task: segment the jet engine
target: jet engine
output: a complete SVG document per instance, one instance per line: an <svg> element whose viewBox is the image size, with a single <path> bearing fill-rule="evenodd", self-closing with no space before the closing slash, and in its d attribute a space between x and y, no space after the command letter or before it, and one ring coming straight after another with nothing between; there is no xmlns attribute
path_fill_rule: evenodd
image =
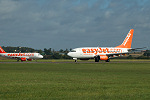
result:
<svg viewBox="0 0 150 100"><path fill-rule="evenodd" d="M104 55L97 55L99 56L95 56L95 62L99 62L99 60L106 60L104 61L109 62L110 61L108 56Z"/></svg>
<svg viewBox="0 0 150 100"><path fill-rule="evenodd" d="M108 56L104 55L100 55L100 60L106 60L104 61L108 60Z"/></svg>

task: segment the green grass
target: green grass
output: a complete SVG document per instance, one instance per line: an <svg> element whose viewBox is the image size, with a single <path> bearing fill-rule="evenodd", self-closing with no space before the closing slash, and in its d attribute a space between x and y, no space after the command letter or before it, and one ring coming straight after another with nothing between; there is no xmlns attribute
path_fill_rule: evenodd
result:
<svg viewBox="0 0 150 100"><path fill-rule="evenodd" d="M124 63L114 64L106 63L84 64L58 64L50 63L52 64L28 63L22 63L17 64L0 64L0 100L7 99L20 100L24 99L25 100L62 100L115 100L150 100L150 63Z"/></svg>
<svg viewBox="0 0 150 100"><path fill-rule="evenodd" d="M37 62L75 62L74 61L73 59L38 59ZM150 63L150 59L110 59L110 62L118 62L119 61L124 62L128 61L132 62L136 62L141 61L139 62L143 61L146 62L144 61L149 61ZM17 60L15 59L0 59L0 62L17 62ZM78 60L78 62L92 62L96 61L93 59L89 59L91 60ZM31 61L24 61L27 62L36 62L35 60ZM106 61L102 61L100 62L104 62ZM19 62L21 62L20 60Z"/></svg>

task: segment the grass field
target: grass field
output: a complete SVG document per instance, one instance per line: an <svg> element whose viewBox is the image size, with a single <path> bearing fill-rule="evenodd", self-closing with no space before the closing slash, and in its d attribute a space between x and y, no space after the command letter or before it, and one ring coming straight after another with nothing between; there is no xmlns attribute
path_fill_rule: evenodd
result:
<svg viewBox="0 0 150 100"><path fill-rule="evenodd" d="M37 62L74 62L74 60L72 59L38 59ZM146 62L145 61L147 62L148 60L150 63L150 59L110 59L110 62L117 62L122 61L124 62L128 61L132 62L136 62L140 61L141 62L142 61ZM15 59L11 59L3 57L0 57L0 62L17 62L17 60ZM78 60L78 62L92 62L96 61L93 59L89 59L91 60ZM25 61L28 62L36 62L36 60L32 60L34 61ZM102 62L106 62L104 61L99 61ZM19 62L21 62L20 60Z"/></svg>
<svg viewBox="0 0 150 100"><path fill-rule="evenodd" d="M62 64L56 63L49 63L45 64L39 63L34 63L4 64L0 63L0 100L6 99L21 100L25 99L26 100L83 100L150 100L150 63L112 63L114 64L108 63L98 63L92 64L76 63L78 64L72 63L67 63L69 64L61 63Z"/></svg>

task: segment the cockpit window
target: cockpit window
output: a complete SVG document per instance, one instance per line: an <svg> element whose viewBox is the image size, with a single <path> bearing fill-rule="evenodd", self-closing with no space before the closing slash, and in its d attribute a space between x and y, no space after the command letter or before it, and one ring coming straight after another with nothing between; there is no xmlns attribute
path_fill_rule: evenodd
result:
<svg viewBox="0 0 150 100"><path fill-rule="evenodd" d="M71 50L71 52L76 52L76 50Z"/></svg>

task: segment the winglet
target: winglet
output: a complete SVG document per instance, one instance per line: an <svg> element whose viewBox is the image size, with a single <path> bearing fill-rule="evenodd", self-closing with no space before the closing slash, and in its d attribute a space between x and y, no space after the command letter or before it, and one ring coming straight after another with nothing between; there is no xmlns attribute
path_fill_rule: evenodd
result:
<svg viewBox="0 0 150 100"><path fill-rule="evenodd" d="M117 48L131 48L132 40L134 29L131 29L125 39L122 44L116 47Z"/></svg>
<svg viewBox="0 0 150 100"><path fill-rule="evenodd" d="M0 53L6 53L2 48L0 45Z"/></svg>

